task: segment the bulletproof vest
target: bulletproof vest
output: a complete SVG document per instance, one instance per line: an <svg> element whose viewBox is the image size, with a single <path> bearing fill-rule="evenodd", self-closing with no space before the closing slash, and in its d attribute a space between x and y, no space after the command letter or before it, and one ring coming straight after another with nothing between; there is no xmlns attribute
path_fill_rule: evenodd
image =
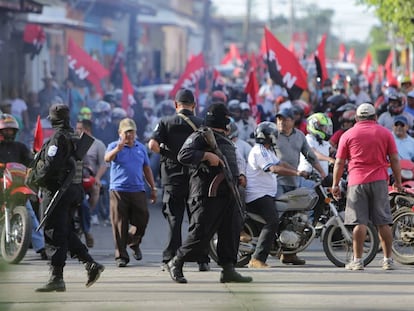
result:
<svg viewBox="0 0 414 311"><path fill-rule="evenodd" d="M78 184L82 183L83 167L83 160L76 160L75 170L75 174L72 180L73 185L74 184ZM71 138L74 148L76 148L76 144L79 139L79 137L77 134L73 133L71 134ZM73 154L75 151L76 150L73 150Z"/></svg>
<svg viewBox="0 0 414 311"><path fill-rule="evenodd" d="M240 174L239 171L237 164L237 160L236 156L235 147L232 141L221 135L215 135L216 141L219 148L225 157L226 157L230 170L232 173L234 179L237 180Z"/></svg>

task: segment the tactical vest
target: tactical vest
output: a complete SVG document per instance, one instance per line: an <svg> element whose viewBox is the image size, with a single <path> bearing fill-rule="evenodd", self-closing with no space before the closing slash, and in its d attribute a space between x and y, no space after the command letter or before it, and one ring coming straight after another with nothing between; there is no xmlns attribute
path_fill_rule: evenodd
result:
<svg viewBox="0 0 414 311"><path fill-rule="evenodd" d="M231 172L235 181L237 181L238 178L240 174L239 171L237 164L237 159L235 149L235 147L232 141L225 137L224 136L215 134L216 141L219 148L223 154L226 158Z"/></svg>

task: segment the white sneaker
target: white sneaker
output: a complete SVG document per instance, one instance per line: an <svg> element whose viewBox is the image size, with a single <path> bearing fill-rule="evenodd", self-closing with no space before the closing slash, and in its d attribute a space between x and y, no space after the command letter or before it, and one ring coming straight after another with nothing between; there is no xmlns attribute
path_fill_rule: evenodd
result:
<svg viewBox="0 0 414 311"><path fill-rule="evenodd" d="M395 268L394 266L394 262L392 258L388 258L390 259L383 259L382 262L382 269L385 270L394 270Z"/></svg>
<svg viewBox="0 0 414 311"><path fill-rule="evenodd" d="M356 261L352 260L351 262L345 265L345 269L348 270L356 271L357 270L364 270L364 266L362 260L358 261Z"/></svg>
<svg viewBox="0 0 414 311"><path fill-rule="evenodd" d="M94 225L99 225L100 223L97 215L92 215L91 218L91 224Z"/></svg>

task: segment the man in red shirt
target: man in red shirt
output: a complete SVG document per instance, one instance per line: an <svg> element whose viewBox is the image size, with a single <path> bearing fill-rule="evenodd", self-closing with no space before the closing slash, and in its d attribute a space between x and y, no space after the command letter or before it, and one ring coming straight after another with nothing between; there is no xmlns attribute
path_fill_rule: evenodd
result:
<svg viewBox="0 0 414 311"><path fill-rule="evenodd" d="M364 103L359 106L356 113L356 124L344 133L340 139L334 168L332 190L334 197L339 198L341 194L338 185L344 169L345 162L348 162L348 180L347 201L345 213L345 225L355 225L353 232L353 259L345 268L349 270L364 270L364 265L362 260L363 250L363 245L366 235L366 225L370 221L377 226L384 255L383 270L393 270L393 265L391 245L392 241L392 235L389 225L392 224L392 219L388 197L388 177L387 170L390 163L395 179L394 187L398 189L402 188L398 153L394 139L389 130L377 124L375 108L370 104Z"/></svg>

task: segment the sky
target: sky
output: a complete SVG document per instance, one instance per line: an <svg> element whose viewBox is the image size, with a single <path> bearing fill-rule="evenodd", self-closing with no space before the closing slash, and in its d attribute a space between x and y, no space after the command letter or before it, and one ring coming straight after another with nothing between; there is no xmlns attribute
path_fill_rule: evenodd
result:
<svg viewBox="0 0 414 311"><path fill-rule="evenodd" d="M321 8L329 8L334 10L335 14L333 18L333 33L346 41L356 39L354 40L365 41L368 36L370 29L373 25L379 24L379 20L375 16L372 9L368 10L367 6L360 5L356 5L354 0L292 0L296 11L295 16L299 16L304 14L303 9L306 5L315 4ZM252 0L254 4L253 7L253 14L256 16L262 16L265 20L268 16L268 2L272 1L273 15L279 15L280 11L287 12L283 15L288 16L290 10L289 4L290 0ZM233 16L246 14L246 6L247 0L212 0L213 5L217 8L220 15L228 15Z"/></svg>

